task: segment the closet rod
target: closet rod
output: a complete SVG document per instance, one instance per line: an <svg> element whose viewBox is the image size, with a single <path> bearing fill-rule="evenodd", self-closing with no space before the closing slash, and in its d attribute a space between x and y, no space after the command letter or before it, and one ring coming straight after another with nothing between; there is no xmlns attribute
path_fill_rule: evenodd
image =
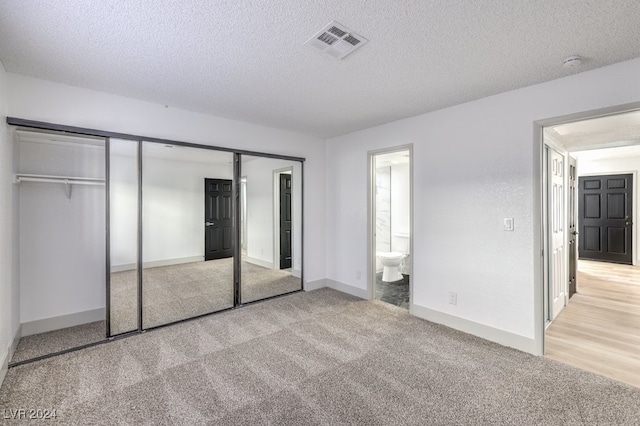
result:
<svg viewBox="0 0 640 426"><path fill-rule="evenodd" d="M29 182L37 182L60 183L70 184L89 185L105 185L104 179L96 178L71 177L46 175L24 174L16 174L14 177L14 183Z"/></svg>
<svg viewBox="0 0 640 426"><path fill-rule="evenodd" d="M14 174L14 183L19 184L22 182L34 182L57 183L65 184L65 192L68 199L71 199L72 185L82 185L101 186L105 186L105 180L98 178L68 177L60 176L25 174Z"/></svg>

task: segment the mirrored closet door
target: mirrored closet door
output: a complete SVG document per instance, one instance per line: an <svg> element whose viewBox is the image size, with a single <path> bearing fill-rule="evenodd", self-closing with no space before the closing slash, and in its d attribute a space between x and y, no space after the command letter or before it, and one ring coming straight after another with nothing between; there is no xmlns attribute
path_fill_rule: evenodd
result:
<svg viewBox="0 0 640 426"><path fill-rule="evenodd" d="M228 152L166 144L142 142L142 255L143 263L142 298L143 328L146 329L234 307L233 237L234 233L232 188L233 170L233 154Z"/></svg>
<svg viewBox="0 0 640 426"><path fill-rule="evenodd" d="M109 335L114 336L125 333L138 330L139 326L138 291L139 269L138 265L139 211L139 142L130 140L110 139L109 144L108 168L109 174L109 231L109 266L110 270L109 281L109 302L110 308Z"/></svg>
<svg viewBox="0 0 640 426"><path fill-rule="evenodd" d="M241 155L240 213L241 227L241 275L240 284L241 303L247 303L300 290L302 289L302 162L259 156Z"/></svg>
<svg viewBox="0 0 640 426"><path fill-rule="evenodd" d="M20 265L19 272L21 337L11 365L103 342L109 338L122 336L301 290L302 284L302 159L285 159L267 155L251 155L203 146L167 141L144 141L132 136L97 137L84 135L92 131L53 125L56 131L12 127L14 151L15 246Z"/></svg>

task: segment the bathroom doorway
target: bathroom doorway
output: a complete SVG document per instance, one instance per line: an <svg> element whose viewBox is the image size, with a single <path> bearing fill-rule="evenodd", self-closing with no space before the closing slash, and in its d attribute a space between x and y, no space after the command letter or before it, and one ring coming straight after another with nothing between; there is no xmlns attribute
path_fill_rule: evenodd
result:
<svg viewBox="0 0 640 426"><path fill-rule="evenodd" d="M412 146L403 146L386 150L369 152L370 187L369 212L370 222L369 269L370 297L408 310L411 306L412 268L412 158L411 154Z"/></svg>

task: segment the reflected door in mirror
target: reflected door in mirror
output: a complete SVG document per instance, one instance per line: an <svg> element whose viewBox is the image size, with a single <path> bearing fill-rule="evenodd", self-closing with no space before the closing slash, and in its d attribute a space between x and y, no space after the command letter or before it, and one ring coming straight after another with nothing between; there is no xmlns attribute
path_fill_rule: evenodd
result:
<svg viewBox="0 0 640 426"><path fill-rule="evenodd" d="M292 268L292 252L291 241L292 219L292 211L291 200L292 196L291 189L291 174L280 174L280 269Z"/></svg>
<svg viewBox="0 0 640 426"><path fill-rule="evenodd" d="M209 260L227 258L233 256L233 249L232 226L233 222L232 207L232 181L223 179L207 179L205 181L205 260Z"/></svg>

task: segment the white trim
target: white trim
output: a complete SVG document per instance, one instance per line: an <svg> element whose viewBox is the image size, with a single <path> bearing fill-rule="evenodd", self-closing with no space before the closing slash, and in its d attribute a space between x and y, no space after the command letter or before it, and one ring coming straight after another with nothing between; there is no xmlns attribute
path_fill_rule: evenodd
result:
<svg viewBox="0 0 640 426"><path fill-rule="evenodd" d="M9 353L8 360L12 359L13 355L17 349L19 342L23 335L22 332L22 325L19 325L15 333L10 346L9 347Z"/></svg>
<svg viewBox="0 0 640 426"><path fill-rule="evenodd" d="M7 347L5 355L0 364L0 385L1 387L8 371L8 365L12 358L16 350L20 340L22 336L22 327L18 326L12 340Z"/></svg>
<svg viewBox="0 0 640 426"><path fill-rule="evenodd" d="M306 292L317 290L321 288L325 288L328 287L327 283L327 279L321 279L309 282L305 282L303 285L303 290Z"/></svg>
<svg viewBox="0 0 640 426"><path fill-rule="evenodd" d="M537 344L535 339L529 338L489 326L478 323L452 315L417 305L411 305L411 311L414 316L464 332L496 343L536 355L537 353Z"/></svg>
<svg viewBox="0 0 640 426"><path fill-rule="evenodd" d="M144 262L143 264L143 268L150 268L163 266L167 266L204 261L204 256L191 256L193 257L188 257L172 259L167 259L154 261ZM132 264L111 265L111 272L121 272L130 270L134 270L138 267L136 263L130 263Z"/></svg>
<svg viewBox="0 0 640 426"><path fill-rule="evenodd" d="M326 286L341 292L366 300L370 300L369 294L370 294L368 289L359 288L354 286L329 279L326 279Z"/></svg>
<svg viewBox="0 0 640 426"><path fill-rule="evenodd" d="M106 312L105 308L98 308L96 309L90 310L64 315L26 322L21 324L21 333L22 337L51 331L60 329L84 324L92 322L105 320L106 316Z"/></svg>
<svg viewBox="0 0 640 426"><path fill-rule="evenodd" d="M8 363L10 358L9 356L9 352L7 352L5 356L0 365L0 385L1 387L6 376L6 374L8 370Z"/></svg>
<svg viewBox="0 0 640 426"><path fill-rule="evenodd" d="M259 266L270 269L276 269L274 263L255 258L246 256L245 260L246 262Z"/></svg>
<svg viewBox="0 0 640 426"><path fill-rule="evenodd" d="M8 369L8 365L9 361L11 358L11 343L6 349L6 351L4 355L0 364L0 385L1 387L6 376Z"/></svg>
<svg viewBox="0 0 640 426"><path fill-rule="evenodd" d="M634 102L595 110L580 112L567 115L539 120L533 122L533 179L534 198L533 207L533 253L534 275L534 333L535 349L534 355L544 355L545 339L544 285L544 266L546 262L546 253L543 253L543 238L545 227L543 220L545 213L543 209L543 164L542 159L544 152L544 145L543 128L583 120L639 110L640 102Z"/></svg>
<svg viewBox="0 0 640 426"><path fill-rule="evenodd" d="M327 278L304 283L304 291L311 291L316 290L322 288L330 288L362 299L369 300L369 294L368 289L364 289L356 287L333 280Z"/></svg>
<svg viewBox="0 0 640 426"><path fill-rule="evenodd" d="M413 304L414 284L413 266L415 258L414 253L414 167L413 163L414 159L413 144L408 144L369 151L368 152L368 194L367 205L368 213L367 218L368 222L367 245L367 272L366 276L367 290L367 296L362 298L370 300L374 299L374 283L376 275L376 251L374 246L375 242L375 190L375 156L382 154L404 151L409 151L410 210L410 230L409 253L412 258L410 264L409 277L409 313Z"/></svg>

